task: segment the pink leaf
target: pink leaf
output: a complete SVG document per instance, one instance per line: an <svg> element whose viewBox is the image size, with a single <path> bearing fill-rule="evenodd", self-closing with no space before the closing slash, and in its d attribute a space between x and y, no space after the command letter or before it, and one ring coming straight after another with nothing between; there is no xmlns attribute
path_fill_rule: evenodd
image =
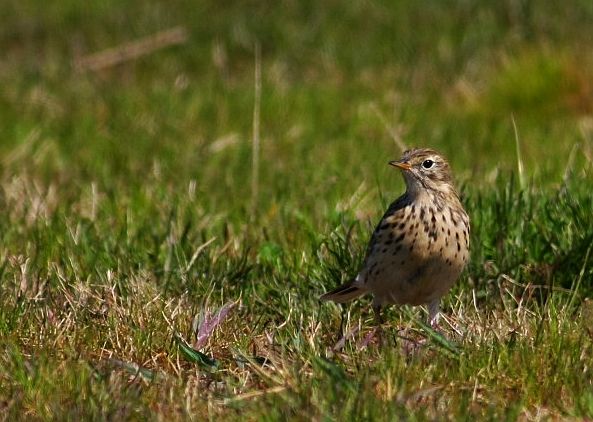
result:
<svg viewBox="0 0 593 422"><path fill-rule="evenodd" d="M210 312L206 312L205 316L198 329L197 339L193 347L198 350L205 346L209 338L212 334L215 328L219 325L225 320L229 313L231 309L235 306L237 302L228 302L220 308L216 314L212 317Z"/></svg>
<svg viewBox="0 0 593 422"><path fill-rule="evenodd" d="M356 326L347 333L336 343L332 349L332 351L336 352L340 350L344 347L347 340L352 337L359 331L359 328L360 327Z"/></svg>

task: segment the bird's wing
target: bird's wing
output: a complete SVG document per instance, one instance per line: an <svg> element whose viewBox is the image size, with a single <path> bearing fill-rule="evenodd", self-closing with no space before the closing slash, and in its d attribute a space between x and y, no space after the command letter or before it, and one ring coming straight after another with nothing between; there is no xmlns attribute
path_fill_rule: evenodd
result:
<svg viewBox="0 0 593 422"><path fill-rule="evenodd" d="M405 193L402 195L393 202L390 205L382 217L375 229L368 244L366 253L361 273L366 269L370 263L370 258L373 253L373 249L379 239L379 233L388 227L384 226L390 224L386 220L390 217L406 207L406 206L410 205L411 201L407 193Z"/></svg>

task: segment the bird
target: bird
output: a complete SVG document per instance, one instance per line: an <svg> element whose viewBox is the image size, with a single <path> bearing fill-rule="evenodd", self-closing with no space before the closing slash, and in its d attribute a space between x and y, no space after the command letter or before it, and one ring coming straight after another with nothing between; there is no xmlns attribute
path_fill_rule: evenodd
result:
<svg viewBox="0 0 593 422"><path fill-rule="evenodd" d="M381 310L387 305L428 305L428 323L433 329L437 329L440 315L440 301L460 276L469 259L470 235L470 221L454 186L450 166L446 159L432 148L414 148L404 152L400 160L389 161L390 165L400 170L406 185L405 193L391 203L372 234L362 266L355 278L337 288L322 295L320 300L345 303L369 293L373 295L372 306L377 324L382 325Z"/></svg>

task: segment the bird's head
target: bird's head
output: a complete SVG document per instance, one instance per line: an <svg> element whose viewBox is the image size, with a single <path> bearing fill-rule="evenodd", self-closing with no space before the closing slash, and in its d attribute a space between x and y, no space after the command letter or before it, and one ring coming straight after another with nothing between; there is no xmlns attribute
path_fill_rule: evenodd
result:
<svg viewBox="0 0 593 422"><path fill-rule="evenodd" d="M424 190L435 191L446 195L452 193L456 195L452 180L450 166L443 156L431 149L412 149L404 152L403 157L399 160L390 161L389 164L401 170L406 184L407 191L413 195L421 193Z"/></svg>

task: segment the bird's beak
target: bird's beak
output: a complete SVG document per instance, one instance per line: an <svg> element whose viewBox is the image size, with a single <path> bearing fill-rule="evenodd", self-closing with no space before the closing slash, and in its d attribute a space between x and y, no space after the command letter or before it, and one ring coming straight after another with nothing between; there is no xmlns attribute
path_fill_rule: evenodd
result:
<svg viewBox="0 0 593 422"><path fill-rule="evenodd" d="M389 164L402 170L406 170L407 171L411 170L412 167L411 166L408 162L395 160L394 161L390 161Z"/></svg>

